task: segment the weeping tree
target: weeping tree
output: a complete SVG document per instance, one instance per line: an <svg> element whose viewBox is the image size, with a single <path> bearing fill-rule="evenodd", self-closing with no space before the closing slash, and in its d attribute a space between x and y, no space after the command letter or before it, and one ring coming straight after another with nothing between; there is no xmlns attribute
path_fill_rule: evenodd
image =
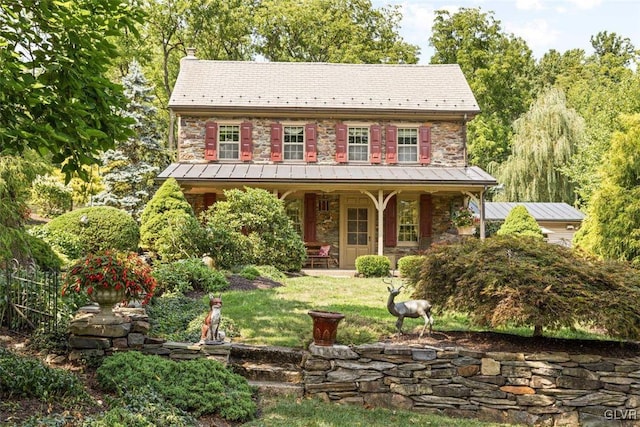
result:
<svg viewBox="0 0 640 427"><path fill-rule="evenodd" d="M594 193L587 211L587 219L574 238L574 244L602 258L631 261L640 266L640 121L640 113L630 116L621 116L623 131L614 133L610 146L600 170L600 175L603 180L601 187Z"/></svg>
<svg viewBox="0 0 640 427"><path fill-rule="evenodd" d="M571 162L578 146L583 143L585 136L585 122L576 111L567 107L564 93L556 88L550 88L541 94L526 113L514 122L514 133L512 145L512 153L502 165L492 167L499 180L505 187L504 197L510 201L555 202L564 202L572 204L575 199L574 186L564 170Z"/></svg>

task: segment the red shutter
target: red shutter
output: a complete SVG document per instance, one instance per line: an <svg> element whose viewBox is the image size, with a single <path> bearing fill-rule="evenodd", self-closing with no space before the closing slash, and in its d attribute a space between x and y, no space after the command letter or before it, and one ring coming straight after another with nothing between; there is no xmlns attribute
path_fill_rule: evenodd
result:
<svg viewBox="0 0 640 427"><path fill-rule="evenodd" d="M305 193L304 200L304 240L308 242L316 242L316 193Z"/></svg>
<svg viewBox="0 0 640 427"><path fill-rule="evenodd" d="M431 159L431 128L427 126L421 126L419 129L419 164L429 164Z"/></svg>
<svg viewBox="0 0 640 427"><path fill-rule="evenodd" d="M425 237L428 239L432 237L433 217L433 211L432 194L421 194L420 197L420 217L419 219L420 237L422 241Z"/></svg>
<svg viewBox="0 0 640 427"><path fill-rule="evenodd" d="M384 246L389 247L393 247L397 246L397 196L395 195L389 199L386 207L383 214L384 216Z"/></svg>
<svg viewBox="0 0 640 427"><path fill-rule="evenodd" d="M282 150L283 134L282 135L283 128L282 124L275 123L271 125L271 161L278 162L283 160Z"/></svg>
<svg viewBox="0 0 640 427"><path fill-rule="evenodd" d="M386 163L391 164L397 164L397 127L392 125L386 127Z"/></svg>
<svg viewBox="0 0 640 427"><path fill-rule="evenodd" d="M381 145L382 141L381 130L381 126L377 125L372 125L370 128L370 162L373 164L377 164L381 163Z"/></svg>
<svg viewBox="0 0 640 427"><path fill-rule="evenodd" d="M243 122L241 125L241 141L240 139L241 147L241 161L252 161L252 153L253 149L252 144L252 122Z"/></svg>
<svg viewBox="0 0 640 427"><path fill-rule="evenodd" d="M308 162L317 162L317 128L316 124L305 124L305 160Z"/></svg>
<svg viewBox="0 0 640 427"><path fill-rule="evenodd" d="M216 203L217 197L216 193L205 193L203 196L203 202L204 210L206 210L211 206Z"/></svg>
<svg viewBox="0 0 640 427"><path fill-rule="evenodd" d="M205 145L204 156L205 160L217 160L217 134L218 128L217 123L212 121L208 121L205 125Z"/></svg>
<svg viewBox="0 0 640 427"><path fill-rule="evenodd" d="M347 162L347 125L339 123L336 126L336 155L335 159L337 163L343 163Z"/></svg>

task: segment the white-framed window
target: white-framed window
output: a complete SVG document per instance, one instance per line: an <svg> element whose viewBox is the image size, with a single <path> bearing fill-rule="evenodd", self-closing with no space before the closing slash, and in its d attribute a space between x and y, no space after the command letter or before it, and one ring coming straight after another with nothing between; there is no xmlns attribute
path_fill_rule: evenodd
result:
<svg viewBox="0 0 640 427"><path fill-rule="evenodd" d="M418 243L419 208L419 204L417 198L398 198L397 210L398 226L398 243Z"/></svg>
<svg viewBox="0 0 640 427"><path fill-rule="evenodd" d="M418 161L418 128L397 128L397 148L398 162L403 163L414 163Z"/></svg>
<svg viewBox="0 0 640 427"><path fill-rule="evenodd" d="M220 160L235 160L239 159L240 145L240 125L220 125L218 131L218 155Z"/></svg>
<svg viewBox="0 0 640 427"><path fill-rule="evenodd" d="M283 155L285 160L304 160L304 148L305 144L304 133L304 126L287 126L283 126Z"/></svg>
<svg viewBox="0 0 640 427"><path fill-rule="evenodd" d="M348 127L348 161L368 161L369 157L369 127Z"/></svg>
<svg viewBox="0 0 640 427"><path fill-rule="evenodd" d="M284 203L285 207L285 212L288 217L291 221L294 228L299 235L302 236L302 226L303 218L302 220L303 210L303 203L302 199L285 199Z"/></svg>

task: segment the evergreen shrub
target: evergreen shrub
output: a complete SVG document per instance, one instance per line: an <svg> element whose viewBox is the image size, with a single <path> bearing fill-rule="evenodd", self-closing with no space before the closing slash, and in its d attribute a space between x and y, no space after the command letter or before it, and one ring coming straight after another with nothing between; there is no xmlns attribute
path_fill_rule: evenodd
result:
<svg viewBox="0 0 640 427"><path fill-rule="evenodd" d="M62 249L68 246L68 242L73 241L72 246L79 243L81 255L92 252L98 252L108 250L115 250L119 252L128 252L137 250L140 233L138 225L134 219L125 211L107 206L97 206L79 209L59 216L43 226L46 234L44 239L52 245ZM74 259L78 257L74 250L74 253L64 253L67 257ZM78 237L76 239L68 235Z"/></svg>
<svg viewBox="0 0 640 427"><path fill-rule="evenodd" d="M191 258L167 263L156 264L152 273L158 283L158 288L160 291L179 292L184 293L195 290L210 293L215 293L223 291L229 286L229 282L223 273L219 271L211 269L205 265L201 259L197 258Z"/></svg>
<svg viewBox="0 0 640 427"><path fill-rule="evenodd" d="M32 259L41 270L59 270L62 265L62 260L51 247L48 243L43 240L28 233L25 233L24 238L25 236L26 243Z"/></svg>
<svg viewBox="0 0 640 427"><path fill-rule="evenodd" d="M197 417L207 414L216 414L228 420L237 421L247 420L256 416L256 405L252 397L252 390L245 378L232 372L217 361L206 359L197 359L177 362L154 355L144 355L136 351L117 353L105 359L96 372L98 381L105 391L123 393L127 390L132 391L150 389L172 405L190 413Z"/></svg>
<svg viewBox="0 0 640 427"><path fill-rule="evenodd" d="M524 236L528 236L540 238L544 238L539 225L534 218L523 205L518 205L511 209L504 222L496 234L500 236L509 235Z"/></svg>
<svg viewBox="0 0 640 427"><path fill-rule="evenodd" d="M391 266L390 261L387 257L380 255L365 255L356 258L355 263L357 272L365 277L385 277L389 275L390 267Z"/></svg>

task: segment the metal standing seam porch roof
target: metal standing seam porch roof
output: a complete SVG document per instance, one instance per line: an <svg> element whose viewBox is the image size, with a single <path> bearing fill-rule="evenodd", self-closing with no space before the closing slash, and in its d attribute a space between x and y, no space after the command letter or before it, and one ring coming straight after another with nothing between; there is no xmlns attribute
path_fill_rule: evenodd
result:
<svg viewBox="0 0 640 427"><path fill-rule="evenodd" d="M241 182L317 184L366 184L441 185L480 186L492 186L498 184L495 179L478 167L441 167L358 165L259 164L215 163L172 163L156 178L162 181L172 177L182 182Z"/></svg>

